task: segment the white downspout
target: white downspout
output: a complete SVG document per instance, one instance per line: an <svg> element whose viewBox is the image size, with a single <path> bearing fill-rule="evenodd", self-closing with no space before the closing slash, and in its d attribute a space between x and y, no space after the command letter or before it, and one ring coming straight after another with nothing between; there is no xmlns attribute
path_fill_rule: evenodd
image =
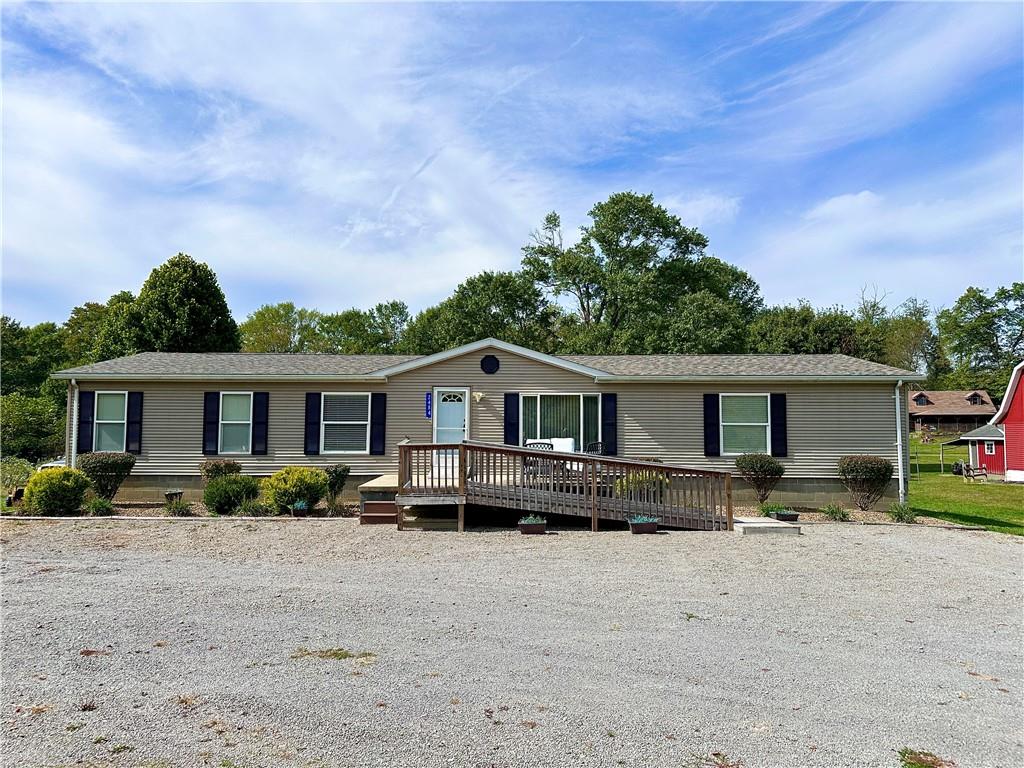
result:
<svg viewBox="0 0 1024 768"><path fill-rule="evenodd" d="M897 445L897 470L899 501L902 503L906 501L906 493L904 481L904 459L903 461L904 449L902 435L903 424L901 410L901 390L903 383L902 379L896 383L894 398L895 404Z"/></svg>
<svg viewBox="0 0 1024 768"><path fill-rule="evenodd" d="M79 395L77 382L73 377L70 382L72 389L72 399L71 416L72 422L71 437L68 455L67 466L71 467L75 467L76 461L78 433L78 421Z"/></svg>

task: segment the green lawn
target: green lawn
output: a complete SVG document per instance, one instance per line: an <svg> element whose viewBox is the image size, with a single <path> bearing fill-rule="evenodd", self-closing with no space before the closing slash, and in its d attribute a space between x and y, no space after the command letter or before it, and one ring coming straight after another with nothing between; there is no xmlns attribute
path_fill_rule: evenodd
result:
<svg viewBox="0 0 1024 768"><path fill-rule="evenodd" d="M1024 485L993 482L981 483L965 483L962 478L951 474L952 462L967 459L967 446L947 448L943 451L946 474L939 474L939 442L924 444L912 436L910 445L911 475L909 487L909 502L917 513L950 521L958 524L982 526L993 531L1024 536ZM953 439L947 436L939 440Z"/></svg>

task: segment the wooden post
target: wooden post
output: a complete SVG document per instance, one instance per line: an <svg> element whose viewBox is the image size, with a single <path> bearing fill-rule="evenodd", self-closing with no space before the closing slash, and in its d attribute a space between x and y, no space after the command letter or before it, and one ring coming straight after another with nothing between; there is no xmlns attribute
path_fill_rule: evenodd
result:
<svg viewBox="0 0 1024 768"><path fill-rule="evenodd" d="M459 463L458 492L460 501L458 505L458 532L464 532L465 524L465 505L464 500L466 493L467 461L467 448L464 442L459 445L458 459Z"/></svg>
<svg viewBox="0 0 1024 768"><path fill-rule="evenodd" d="M598 515L598 499L597 468L598 465L596 461L592 461L585 465L590 467L590 485L591 503L592 525L592 532L597 532L599 528Z"/></svg>
<svg viewBox="0 0 1024 768"><path fill-rule="evenodd" d="M727 531L733 531L733 510L732 487L732 478L731 473L726 473L725 478L725 484L727 515Z"/></svg>

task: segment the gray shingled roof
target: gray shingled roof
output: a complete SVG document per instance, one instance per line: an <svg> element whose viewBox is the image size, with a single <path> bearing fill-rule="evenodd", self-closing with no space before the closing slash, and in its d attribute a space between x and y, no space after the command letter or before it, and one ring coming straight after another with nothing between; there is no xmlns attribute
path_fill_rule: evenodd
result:
<svg viewBox="0 0 1024 768"><path fill-rule="evenodd" d="M957 439L943 443L945 445L961 444L966 443L970 440L1001 440L1005 439L1004 433L998 426L992 425L984 425L969 432L964 433Z"/></svg>
<svg viewBox="0 0 1024 768"><path fill-rule="evenodd" d="M838 354L811 355L741 354L707 355L659 355L612 355L608 356L568 355L564 358L618 376L678 376L682 377L781 376L883 376L912 377L917 375L910 372L873 362Z"/></svg>
<svg viewBox="0 0 1024 768"><path fill-rule="evenodd" d="M420 358L414 355L352 355L253 353L157 353L149 352L60 371L57 375L64 378L97 376L153 378L196 377L259 377L362 376ZM915 373L843 355L614 355L606 356L566 355L562 359L614 376L701 378L760 377L891 377L914 378Z"/></svg>
<svg viewBox="0 0 1024 768"><path fill-rule="evenodd" d="M166 353L148 352L78 367L59 372L68 375L84 375L93 374L153 376L235 376L254 375L258 376L361 375L418 358L414 355L349 355L270 353Z"/></svg>

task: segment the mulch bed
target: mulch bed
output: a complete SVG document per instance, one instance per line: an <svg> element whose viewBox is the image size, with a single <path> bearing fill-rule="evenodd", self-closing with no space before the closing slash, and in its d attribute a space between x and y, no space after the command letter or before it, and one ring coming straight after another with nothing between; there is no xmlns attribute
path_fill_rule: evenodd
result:
<svg viewBox="0 0 1024 768"><path fill-rule="evenodd" d="M850 520L845 522L832 520L817 510L801 508L795 508L799 513L798 524L879 524L906 525L895 522L890 515L885 512L876 510L864 511L853 509L849 510ZM976 528L969 526L961 526L948 521L926 516L917 516L914 525L919 525L935 527L960 528L972 531ZM736 507L734 511L734 517L760 517L760 510L755 507Z"/></svg>

